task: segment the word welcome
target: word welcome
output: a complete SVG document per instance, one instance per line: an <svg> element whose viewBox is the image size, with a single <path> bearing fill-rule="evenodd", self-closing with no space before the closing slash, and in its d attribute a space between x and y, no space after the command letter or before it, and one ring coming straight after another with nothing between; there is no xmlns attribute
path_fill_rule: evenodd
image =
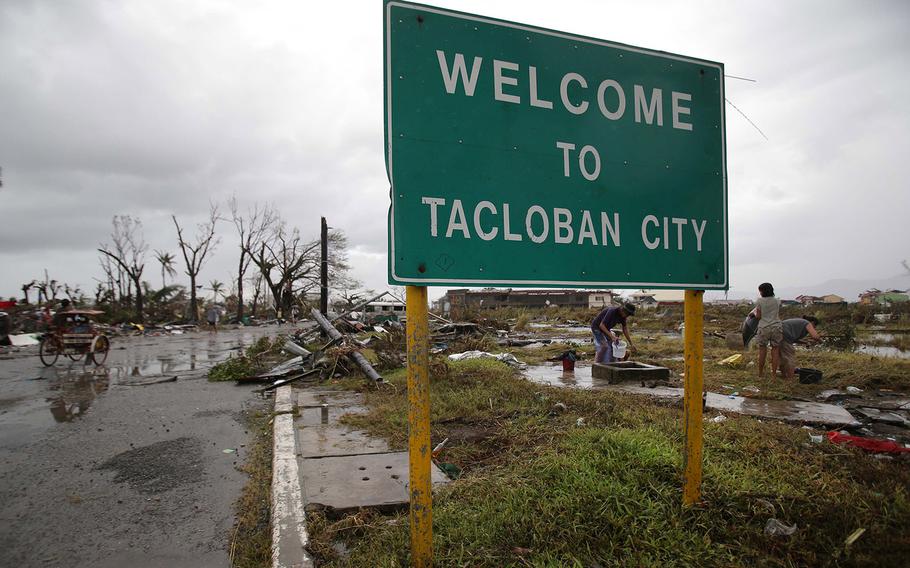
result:
<svg viewBox="0 0 910 568"><path fill-rule="evenodd" d="M589 87L588 80L579 73L567 72L560 78L558 88L559 101L565 110L574 115L584 115L595 104L605 119L617 121L624 117L629 106L626 90L618 81L610 78L602 79L595 90ZM522 70L518 63L492 59L493 100L520 105L525 99L531 107L553 110L554 102L543 97L538 84L538 70L536 66L527 66L527 89L518 89ZM449 59L444 50L435 50L445 90L448 94L456 94L460 83L462 93L469 98L474 96L484 61L483 57L475 56L469 72L463 53L455 53L450 66ZM652 88L649 96L642 84L632 84L632 105L634 109L634 122L664 126L664 93L662 88ZM691 111L688 105L693 100L690 93L670 91L670 111L673 129L693 131L693 124L684 121ZM523 99L525 90L529 95Z"/></svg>
<svg viewBox="0 0 910 568"><path fill-rule="evenodd" d="M500 207L488 200L479 201L469 216L461 199L452 199L450 205L444 197L422 196L420 202L428 207L430 237L471 239L475 236L483 241L499 240L520 242L526 239L535 244L546 243L621 247L620 216L618 212L611 212L582 210L576 217L570 209L557 207L549 209L534 204L513 216L513 206L508 203L501 203ZM642 219L640 226L641 243L650 251L658 248L684 250L684 244L700 253L708 221L675 217L660 217L650 214ZM441 232L440 218L448 220Z"/></svg>

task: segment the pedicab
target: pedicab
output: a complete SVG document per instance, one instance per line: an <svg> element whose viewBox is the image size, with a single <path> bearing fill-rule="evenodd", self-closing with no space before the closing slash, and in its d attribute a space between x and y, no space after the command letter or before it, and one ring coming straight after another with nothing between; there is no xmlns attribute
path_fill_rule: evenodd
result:
<svg viewBox="0 0 910 568"><path fill-rule="evenodd" d="M55 313L49 325L49 329L40 340L39 349L39 357L45 366L53 366L61 354L74 361L78 361L85 357L86 363L90 361L99 367L106 360L110 347L110 339L95 328L93 318L104 313L96 310L70 310Z"/></svg>

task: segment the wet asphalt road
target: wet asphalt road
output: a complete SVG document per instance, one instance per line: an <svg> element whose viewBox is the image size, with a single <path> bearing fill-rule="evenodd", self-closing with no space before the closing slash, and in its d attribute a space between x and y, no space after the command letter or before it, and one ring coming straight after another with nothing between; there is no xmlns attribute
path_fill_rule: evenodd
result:
<svg viewBox="0 0 910 568"><path fill-rule="evenodd" d="M275 335L281 328L265 327L212 333L196 332L175 336L114 338L109 360L101 369L61 358L53 368L43 368L35 348L0 356L0 566L135 567L227 567L229 534L233 523L233 505L247 477L235 468L243 462L250 439L243 422L244 413L269 407L248 387L206 381L207 368L264 335ZM136 384L177 375L178 381L144 386Z"/></svg>

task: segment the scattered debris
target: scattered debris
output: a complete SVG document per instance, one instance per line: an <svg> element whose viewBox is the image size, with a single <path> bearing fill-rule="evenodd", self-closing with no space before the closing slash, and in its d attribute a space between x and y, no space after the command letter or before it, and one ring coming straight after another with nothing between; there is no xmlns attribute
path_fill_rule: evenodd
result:
<svg viewBox="0 0 910 568"><path fill-rule="evenodd" d="M378 374L369 362L359 351L354 350L348 353L348 358L355 362L368 377L376 382L382 382L383 378ZM315 308L310 311L313 317L324 331L334 340L341 340L342 336L320 312Z"/></svg>
<svg viewBox="0 0 910 568"><path fill-rule="evenodd" d="M746 386L741 389L745 392L755 393L759 393L761 392L759 388L753 385L748 385L750 386Z"/></svg>
<svg viewBox="0 0 910 568"><path fill-rule="evenodd" d="M728 416L721 414L717 416L711 419L710 418L710 422L715 423L720 423L727 420Z"/></svg>
<svg viewBox="0 0 910 568"><path fill-rule="evenodd" d="M848 386L847 385L846 390L848 393L857 394L863 392L863 390L853 386Z"/></svg>
<svg viewBox="0 0 910 568"><path fill-rule="evenodd" d="M584 427L586 424L586 422L584 418L583 417L579 417L576 421L576 427Z"/></svg>
<svg viewBox="0 0 910 568"><path fill-rule="evenodd" d="M811 442L816 443L820 443L823 441L824 437L823 435L811 435L810 433L810 438Z"/></svg>
<svg viewBox="0 0 910 568"><path fill-rule="evenodd" d="M567 412L568 408L565 404L561 402L556 402L558 403L554 404L551 410L551 414L554 415L559 413L563 413Z"/></svg>
<svg viewBox="0 0 910 568"><path fill-rule="evenodd" d="M31 333L25 333L23 334L10 334L8 337L10 344L14 347L22 347L38 345L40 342L38 338L39 334Z"/></svg>
<svg viewBox="0 0 910 568"><path fill-rule="evenodd" d="M487 352L477 350L460 353L452 354L448 356L449 359L455 361L460 361L473 359L488 358L497 360L512 366L521 368L526 365L520 361L513 355L509 353L502 353L494 354Z"/></svg>
<svg viewBox="0 0 910 568"><path fill-rule="evenodd" d="M796 524L789 526L774 518L769 518L764 528L764 532L766 535L774 537L779 536L790 536L796 532L797 528Z"/></svg>

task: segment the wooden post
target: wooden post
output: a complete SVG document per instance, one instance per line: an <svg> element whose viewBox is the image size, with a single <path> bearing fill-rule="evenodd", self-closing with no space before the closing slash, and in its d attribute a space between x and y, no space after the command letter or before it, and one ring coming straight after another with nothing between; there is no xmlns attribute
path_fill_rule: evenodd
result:
<svg viewBox="0 0 910 568"><path fill-rule="evenodd" d="M408 388L410 523L411 549L411 566L417 568L430 568L432 564L432 501L429 376L429 338L427 296L427 288L420 286L407 286L406 296L407 336L407 370Z"/></svg>
<svg viewBox="0 0 910 568"><path fill-rule="evenodd" d="M321 266L320 309L323 315L328 315L328 250L328 229L325 217L321 217Z"/></svg>
<svg viewBox="0 0 910 568"><path fill-rule="evenodd" d="M702 476L703 454L703 298L704 291L699 290L686 290L684 312L684 350L685 364L683 426L685 441L683 460L683 506L689 506L699 501Z"/></svg>

